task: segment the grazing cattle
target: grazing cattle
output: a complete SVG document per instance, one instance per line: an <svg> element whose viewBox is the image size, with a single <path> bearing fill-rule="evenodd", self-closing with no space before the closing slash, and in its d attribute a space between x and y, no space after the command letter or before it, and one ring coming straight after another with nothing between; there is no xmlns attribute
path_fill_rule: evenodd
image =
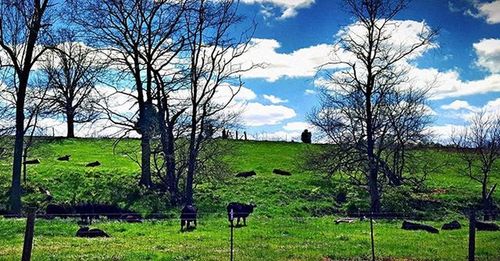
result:
<svg viewBox="0 0 500 261"><path fill-rule="evenodd" d="M284 176L291 176L292 174L290 172L278 169L273 169L273 173L276 174Z"/></svg>
<svg viewBox="0 0 500 261"><path fill-rule="evenodd" d="M236 174L236 177L242 177L246 178L251 176L255 176L256 174L256 172L254 171L249 171L247 172L243 172Z"/></svg>
<svg viewBox="0 0 500 261"><path fill-rule="evenodd" d="M79 237L85 237L89 238L102 237L110 237L108 234L103 231L99 229L89 229L89 227L82 227L77 231L76 236Z"/></svg>
<svg viewBox="0 0 500 261"><path fill-rule="evenodd" d="M242 218L245 226L246 226L246 219L253 211L253 209L257 206L254 204L247 204L232 202L233 203L229 203L227 207L228 219L230 222L232 227L234 225L233 222L234 218L238 219L237 220L237 226L239 225L240 219L241 218ZM231 209L233 213L233 220L231 218Z"/></svg>
<svg viewBox="0 0 500 261"><path fill-rule="evenodd" d="M452 230L461 229L461 225L458 221L454 220L448 223L446 223L442 226L442 230Z"/></svg>
<svg viewBox="0 0 500 261"><path fill-rule="evenodd" d="M190 223L193 222L194 222L195 229L197 226L197 210L194 206L190 205L185 205L181 211L180 220L181 218L181 231L183 231L184 227L185 226L186 226L186 230L189 230L190 228Z"/></svg>
<svg viewBox="0 0 500 261"><path fill-rule="evenodd" d="M88 167L96 167L101 165L102 164L98 161L93 162L89 163L85 166Z"/></svg>
<svg viewBox="0 0 500 261"><path fill-rule="evenodd" d="M69 161L71 155L67 155L57 158L57 160L62 161Z"/></svg>
<svg viewBox="0 0 500 261"><path fill-rule="evenodd" d="M439 233L439 230L431 226L422 224L415 223L407 221L404 221L402 225L402 229L409 230L423 230L432 233Z"/></svg>
<svg viewBox="0 0 500 261"><path fill-rule="evenodd" d="M24 164L40 164L40 160L39 159L35 159L33 160L28 160L24 161Z"/></svg>
<svg viewBox="0 0 500 261"><path fill-rule="evenodd" d="M500 228L497 224L493 223L486 222L476 221L476 229L480 231L499 231L500 229Z"/></svg>

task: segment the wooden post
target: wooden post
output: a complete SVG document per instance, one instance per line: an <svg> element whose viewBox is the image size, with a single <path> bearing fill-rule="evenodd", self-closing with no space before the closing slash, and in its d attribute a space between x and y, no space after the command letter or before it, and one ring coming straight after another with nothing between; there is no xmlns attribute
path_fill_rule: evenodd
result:
<svg viewBox="0 0 500 261"><path fill-rule="evenodd" d="M372 261L375 261L375 256L374 243L374 239L373 222L373 211L370 216L370 226L371 242L372 259Z"/></svg>
<svg viewBox="0 0 500 261"><path fill-rule="evenodd" d="M23 246L22 261L27 261L31 260L31 254L32 250L34 233L35 215L35 209L31 207L28 211L26 227L25 231L24 244Z"/></svg>
<svg viewBox="0 0 500 261"><path fill-rule="evenodd" d="M233 231L234 227L233 224L234 216L234 212L232 208L230 211L230 244L230 261L232 261L234 260L233 249L234 244L233 243Z"/></svg>
<svg viewBox="0 0 500 261"><path fill-rule="evenodd" d="M476 229L475 222L476 224L475 215L475 211L473 210L470 211L469 222L469 245L468 260L470 261L474 261L475 259L475 235Z"/></svg>

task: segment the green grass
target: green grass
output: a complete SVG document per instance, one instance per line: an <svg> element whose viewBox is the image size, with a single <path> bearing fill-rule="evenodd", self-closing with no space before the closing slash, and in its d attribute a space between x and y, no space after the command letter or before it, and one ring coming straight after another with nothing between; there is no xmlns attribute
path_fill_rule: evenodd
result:
<svg viewBox="0 0 500 261"><path fill-rule="evenodd" d="M278 142L230 141L231 153L224 160L230 165L232 174L242 171L256 170L257 176L245 179L231 177L220 182L199 184L196 190L195 200L201 216L198 230L188 233L181 233L176 219L138 224L101 221L94 225L113 235L108 239L84 239L73 237L78 227L74 220L37 220L35 236L34 260L146 260L150 259L177 260L222 260L228 258L228 241L229 231L225 215L225 207L230 201L255 202L258 206L249 219L249 227L236 229L236 260L327 260L366 259L370 253L369 226L367 222L335 225L333 221L336 210L344 210L349 206L366 207L367 197L365 191L348 186L344 178L325 179L321 174L303 170L301 166L302 156L317 149L318 145ZM152 212L165 212L172 218L178 217L178 209L168 207L167 196L137 188L140 168L124 154L112 149L113 139L58 139L43 142L33 149L31 158L39 158L42 164L29 166L27 194L23 199L27 204L35 202L41 198L38 187L46 188L53 194L55 202L97 202L118 204L146 214ZM467 252L467 228L456 231L442 231L437 235L421 232L408 232L400 229L401 220L395 221L380 221L375 224L376 255L381 258L420 260L465 260ZM453 218L461 219L463 225L467 225L459 211L470 204L478 202L480 195L480 186L459 172L461 163L458 157L451 153L433 150L423 150L443 167L430 175L426 183L427 193L412 194L413 199L433 202L435 209L425 209L425 218L435 220L427 222L437 227ZM0 259L18 260L22 248L23 220L0 219ZM478 260L500 260L500 232L480 232L477 236ZM0 162L0 208L5 207L10 180L10 161ZM339 190L348 188L347 204L336 204L335 197ZM127 140L119 146L139 150L139 141ZM271 173L275 167L292 172L292 177L281 176ZM56 161L58 156L72 154L70 162ZM86 168L85 164L98 160L103 164L95 168ZM500 183L500 174L495 172L490 183ZM394 197L393 202L404 204L408 200ZM498 203L500 192L493 195Z"/></svg>
<svg viewBox="0 0 500 261"><path fill-rule="evenodd" d="M227 260L229 255L229 230L227 221L221 218L200 219L199 228L192 232L180 233L178 221L173 220L134 224L115 222L101 222L93 225L110 233L111 238L97 239L75 238L74 234L78 227L74 222L61 220L53 221L39 220L36 224L33 256L34 260L158 260ZM368 259L370 252L369 221L335 225L332 217L312 218L259 218L248 219L248 226L235 229L235 252L236 260L321 260L328 257L334 260L343 260L350 259L363 260ZM374 224L376 252L377 258L385 258L417 260L465 260L467 255L467 229L452 231L442 231L438 234L400 230L400 221L381 221ZM0 260L18 260L21 252L24 220L0 220ZM500 232L477 232L477 260L498 260L499 254ZM439 223L429 222L437 226Z"/></svg>

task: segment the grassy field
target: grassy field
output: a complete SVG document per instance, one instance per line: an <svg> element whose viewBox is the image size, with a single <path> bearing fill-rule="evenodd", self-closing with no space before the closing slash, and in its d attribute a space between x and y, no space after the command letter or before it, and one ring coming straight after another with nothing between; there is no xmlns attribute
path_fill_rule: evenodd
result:
<svg viewBox="0 0 500 261"><path fill-rule="evenodd" d="M258 176L245 179L231 177L221 182L199 184L196 191L196 203L201 216L198 230L180 234L178 220L149 221L140 224L100 221L93 225L108 232L112 237L105 239L84 239L73 237L78 227L74 220L37 220L34 254L35 260L145 260L149 259L178 260L221 260L229 257L229 227L224 217L226 204L231 201L254 202L258 205L249 220L249 226L236 229L236 260L326 260L365 259L370 255L369 222L335 225L333 221L340 210L366 208L366 193L348 186L342 177L326 179L318 173L302 170L301 157L318 147L299 143L230 141L231 153L225 159L234 173L255 170ZM37 188L41 187L53 193L55 202L89 202L112 203L143 213L162 212L173 218L178 217L178 209L168 208L166 196L138 189L136 185L140 168L118 149L113 152L112 146L113 140L101 139L59 139L41 142L32 152L31 158L39 158L42 164L29 166L27 191L32 192L23 198L26 204L36 202L43 196ZM424 150L443 166L430 176L424 193L411 193L412 200L392 196L385 199L394 210L405 209L407 202L424 202L436 210L424 209L422 217L437 227L453 218L458 218L464 226L468 226L459 213L461 209L479 199L480 186L459 173L460 160L453 154L434 150ZM467 253L467 229L444 231L437 235L424 232L411 232L400 230L401 220L391 221L379 221L374 225L377 257L398 260L464 260ZM22 248L23 220L0 219L0 259L18 260ZM477 235L477 260L500 260L500 232L484 232ZM10 179L10 161L0 162L0 208L5 207ZM348 202L342 205L334 201L339 190L348 191ZM292 172L292 177L279 176L272 173L274 167ZM137 140L129 140L119 146L140 148ZM56 157L72 154L71 162L56 161ZM98 160L103 164L96 168L86 168L85 164ZM500 184L500 175L496 172L490 182ZM496 201L500 200L499 193L495 193Z"/></svg>
<svg viewBox="0 0 500 261"><path fill-rule="evenodd" d="M220 218L200 219L199 228L192 232L180 233L178 220L147 222L140 224L114 222L98 222L93 227L101 228L110 234L111 238L97 239L85 239L74 237L74 233L78 228L74 221L47 221L41 220L36 223L36 234L33 253L34 260L159 260L229 260L229 229L227 220ZM235 229L235 260L364 260L369 258L370 248L369 222L361 222L335 225L331 217L313 218L265 218L258 217L249 219L248 226ZM376 256L383 260L465 260L467 255L467 228L456 231L442 231L438 234L423 232L405 231L400 229L401 221L382 221L375 224L375 234ZM22 247L23 220L0 220L0 260L19 260ZM500 232L478 232L477 237L477 260L498 260L500 256ZM440 222L429 222L437 226Z"/></svg>

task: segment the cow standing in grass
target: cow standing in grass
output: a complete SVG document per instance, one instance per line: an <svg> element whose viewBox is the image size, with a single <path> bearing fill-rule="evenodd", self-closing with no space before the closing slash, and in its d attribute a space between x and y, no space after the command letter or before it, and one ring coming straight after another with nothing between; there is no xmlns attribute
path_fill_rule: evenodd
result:
<svg viewBox="0 0 500 261"><path fill-rule="evenodd" d="M234 225L233 222L234 218L238 219L237 220L237 226L239 225L240 219L241 217L243 220L244 226L246 226L246 219L256 206L255 204L249 204L237 203L233 202L228 204L227 209L228 214L228 218L232 226ZM231 217L231 210L233 213L233 220Z"/></svg>
<svg viewBox="0 0 500 261"><path fill-rule="evenodd" d="M184 227L185 226L186 226L186 230L189 230L190 228L190 223L193 222L194 222L194 226L196 229L197 225L197 210L194 206L190 205L186 205L181 211L181 217L180 215L181 223L181 231L183 231Z"/></svg>

